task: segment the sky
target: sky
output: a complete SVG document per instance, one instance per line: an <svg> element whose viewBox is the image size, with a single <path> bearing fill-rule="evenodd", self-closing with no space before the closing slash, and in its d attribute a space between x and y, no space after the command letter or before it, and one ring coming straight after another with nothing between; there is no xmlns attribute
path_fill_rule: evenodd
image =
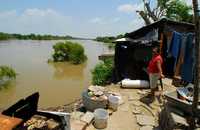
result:
<svg viewBox="0 0 200 130"><path fill-rule="evenodd" d="M136 14L136 10L139 10L143 8L142 0L1 0L0 9L0 32L28 34L32 33L41 34L64 35L69 35L77 37L94 38L97 36L113 36L124 33L133 31L145 25L144 24L143 20ZM189 4L191 4L191 0L184 0ZM150 0L154 2L156 0Z"/></svg>

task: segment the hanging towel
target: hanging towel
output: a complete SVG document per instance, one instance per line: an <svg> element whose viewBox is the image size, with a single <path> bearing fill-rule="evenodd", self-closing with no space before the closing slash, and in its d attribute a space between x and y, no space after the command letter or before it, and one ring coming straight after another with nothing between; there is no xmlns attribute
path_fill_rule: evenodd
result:
<svg viewBox="0 0 200 130"><path fill-rule="evenodd" d="M182 34L179 33L174 31L173 34L170 47L169 49L169 53L171 53L173 57L177 59L178 55L179 57L179 52L181 47L182 39Z"/></svg>
<svg viewBox="0 0 200 130"><path fill-rule="evenodd" d="M175 60L175 61L173 65L173 69L175 72L177 61L179 56L182 40L182 34L174 31L173 34L170 46L169 51L168 51Z"/></svg>
<svg viewBox="0 0 200 130"><path fill-rule="evenodd" d="M195 58L193 57L195 57L194 52L194 34L192 33L188 33L187 36L185 51L185 54L183 64L181 76L184 81L191 83L193 81L194 73L194 62Z"/></svg>
<svg viewBox="0 0 200 130"><path fill-rule="evenodd" d="M179 57L178 57L176 66L174 74L175 78L176 77L181 75L181 68L183 64L184 60L185 49L187 37L187 35L183 35L182 37L182 41L180 51Z"/></svg>

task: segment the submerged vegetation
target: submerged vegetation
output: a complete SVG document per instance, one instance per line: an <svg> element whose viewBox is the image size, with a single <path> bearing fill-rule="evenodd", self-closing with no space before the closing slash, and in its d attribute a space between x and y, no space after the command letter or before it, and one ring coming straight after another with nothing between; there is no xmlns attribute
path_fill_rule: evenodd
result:
<svg viewBox="0 0 200 130"><path fill-rule="evenodd" d="M0 85L4 84L9 81L16 78L16 72L14 71L15 70L10 67L6 66L0 66Z"/></svg>
<svg viewBox="0 0 200 130"><path fill-rule="evenodd" d="M96 65L95 67L92 71L92 84L95 85L105 85L111 82L112 75L113 71L113 59L107 59L102 62Z"/></svg>
<svg viewBox="0 0 200 130"><path fill-rule="evenodd" d="M73 39L73 37L69 36L60 36L48 35L32 34L23 35L21 34L11 34L0 32L0 40L8 40L12 39L25 40L62 40Z"/></svg>
<svg viewBox="0 0 200 130"><path fill-rule="evenodd" d="M54 52L54 54L52 55L54 63L55 62L61 62L66 61L70 62L74 64L80 64L84 62L87 58L85 54L84 55L84 50L83 46L78 43L67 41L63 42L59 42L57 43L53 46Z"/></svg>

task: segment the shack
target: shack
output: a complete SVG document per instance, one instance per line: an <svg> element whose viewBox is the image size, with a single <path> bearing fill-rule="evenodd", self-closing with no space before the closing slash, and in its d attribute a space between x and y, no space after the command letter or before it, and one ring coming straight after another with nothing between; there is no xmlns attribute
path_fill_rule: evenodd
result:
<svg viewBox="0 0 200 130"><path fill-rule="evenodd" d="M117 83L118 82L126 78L132 79L133 80L140 79L144 80L148 80L148 76L146 70L148 63L151 58L151 48L155 43L159 43L160 48L163 59L164 60L163 67L164 74L168 77L172 77L181 75L179 70L178 72L177 69L177 63L180 56L181 48L180 44L177 43L183 41L177 41L178 39L174 35L174 33L179 33L185 35L189 33L193 33L195 28L193 24L181 22L177 22L169 20L165 18L161 19L161 20L149 25L143 27L135 31L125 34L125 38L116 41L115 54L115 58L114 79ZM172 46L171 44L174 38L176 43ZM172 51L172 55L170 57L169 54L170 51ZM177 52L175 53L177 54L173 55L173 51Z"/></svg>

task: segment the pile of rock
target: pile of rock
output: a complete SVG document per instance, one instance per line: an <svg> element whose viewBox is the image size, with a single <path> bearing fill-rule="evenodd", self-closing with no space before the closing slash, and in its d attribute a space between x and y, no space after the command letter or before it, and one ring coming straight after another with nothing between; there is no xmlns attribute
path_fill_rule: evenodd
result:
<svg viewBox="0 0 200 130"><path fill-rule="evenodd" d="M98 108L107 108L111 105L112 107L113 105L110 100L111 98L112 102L114 98L117 98L117 103L116 101L117 105L116 103L117 106L119 104L118 101L120 102L121 98L121 95L113 92L111 92L105 89L105 87L97 86L90 86L87 90L83 92L82 96L83 104L86 109L86 110L93 111Z"/></svg>
<svg viewBox="0 0 200 130"><path fill-rule="evenodd" d="M88 110L91 111L93 111L98 108L106 108L108 104L108 101L107 92L104 87L98 86L90 86L87 90L82 93L82 98L84 107Z"/></svg>
<svg viewBox="0 0 200 130"><path fill-rule="evenodd" d="M98 86L90 86L88 89L88 96L90 96L92 100L108 100L107 96L106 95L106 91L104 87Z"/></svg>
<svg viewBox="0 0 200 130"><path fill-rule="evenodd" d="M45 130L43 129L48 130L61 130L60 125L61 124L53 119L48 119L47 117L39 115L34 115L31 119L25 122L22 127L18 129L23 130Z"/></svg>

